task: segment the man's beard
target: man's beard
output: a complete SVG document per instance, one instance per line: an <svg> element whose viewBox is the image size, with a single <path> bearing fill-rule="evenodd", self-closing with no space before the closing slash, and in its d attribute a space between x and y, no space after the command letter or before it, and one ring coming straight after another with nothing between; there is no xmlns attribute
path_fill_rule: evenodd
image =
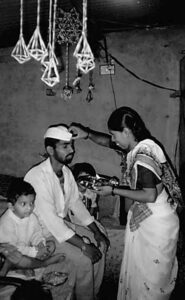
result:
<svg viewBox="0 0 185 300"><path fill-rule="evenodd" d="M66 164L70 164L72 162L74 155L72 154L68 156L67 156L64 161L63 163Z"/></svg>
<svg viewBox="0 0 185 300"><path fill-rule="evenodd" d="M58 157L57 158L58 162L63 163L61 164L67 165L71 163L73 159L74 155L75 154L69 154L71 155L66 156L63 160Z"/></svg>

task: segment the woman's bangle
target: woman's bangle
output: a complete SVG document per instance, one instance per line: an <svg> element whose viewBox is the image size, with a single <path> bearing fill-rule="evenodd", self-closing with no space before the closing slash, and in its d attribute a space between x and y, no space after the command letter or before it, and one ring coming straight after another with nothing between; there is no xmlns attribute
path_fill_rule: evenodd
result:
<svg viewBox="0 0 185 300"><path fill-rule="evenodd" d="M114 190L115 188L114 184L112 187L111 195L114 196L115 196Z"/></svg>
<svg viewBox="0 0 185 300"><path fill-rule="evenodd" d="M86 128L87 132L87 136L83 139L88 139L89 137L90 132L90 128L88 127Z"/></svg>

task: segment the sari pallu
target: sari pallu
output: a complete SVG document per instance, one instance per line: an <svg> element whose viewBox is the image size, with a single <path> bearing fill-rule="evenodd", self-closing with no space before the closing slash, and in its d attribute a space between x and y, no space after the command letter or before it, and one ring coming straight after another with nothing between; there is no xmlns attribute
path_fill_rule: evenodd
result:
<svg viewBox="0 0 185 300"><path fill-rule="evenodd" d="M165 188L157 198L155 203L142 204L135 201L129 212L127 222L125 240L125 246L120 274L118 294L118 300L166 300L170 298L170 295L174 288L178 268L176 256L176 249L179 227L179 222L178 217L175 211L176 205L171 205L169 199L169 195ZM132 153L129 153L127 159L127 165L131 189L136 188L137 178L137 163L152 171L160 180L162 175L160 167L157 169L153 157L157 155L158 160L165 164L165 157L159 146L149 139L144 141L148 143L141 142L136 146ZM144 150L153 154L150 157L152 164L138 158L142 156L136 156L137 151ZM132 228L133 223L137 228ZM140 221L135 223L135 219Z"/></svg>

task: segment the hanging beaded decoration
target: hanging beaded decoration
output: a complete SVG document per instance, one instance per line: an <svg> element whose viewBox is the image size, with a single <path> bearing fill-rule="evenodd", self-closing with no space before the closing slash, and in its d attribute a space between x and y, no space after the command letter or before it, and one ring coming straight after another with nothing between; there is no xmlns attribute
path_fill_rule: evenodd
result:
<svg viewBox="0 0 185 300"><path fill-rule="evenodd" d="M11 56L17 60L20 64L22 64L26 62L31 58L27 49L23 36L23 0L20 0L20 30L19 39L16 44L11 54Z"/></svg>
<svg viewBox="0 0 185 300"><path fill-rule="evenodd" d="M47 47L47 50L41 60L41 64L46 67L49 63L51 57L52 55L56 64L57 65L58 65L58 61L56 56L54 52L53 53L52 44L52 19L51 21L52 15L52 0L50 0L49 13L49 27L48 31L49 39Z"/></svg>
<svg viewBox="0 0 185 300"><path fill-rule="evenodd" d="M53 18L52 35L52 42L50 55L48 64L46 64L46 68L41 78L41 80L47 84L48 86L52 87L57 84L60 80L59 73L57 67L56 61L54 57L55 39L55 30L56 18L56 14L57 0L54 0Z"/></svg>
<svg viewBox="0 0 185 300"><path fill-rule="evenodd" d="M79 15L76 10L77 9L73 8L68 12L63 11L60 7L57 11L56 26L56 40L59 44L68 43L72 45L73 44L77 44L78 41L81 33L82 27L82 23L80 20Z"/></svg>
<svg viewBox="0 0 185 300"><path fill-rule="evenodd" d="M80 93L82 90L80 84L81 79L82 75L82 74L79 69L76 69L76 76L74 81L73 82L73 86L77 93Z"/></svg>
<svg viewBox="0 0 185 300"><path fill-rule="evenodd" d="M95 67L94 56L88 43L86 35L87 31L87 0L83 0L83 24L82 33L80 38L73 55L77 58L77 69L79 69L84 73L86 74L87 73Z"/></svg>
<svg viewBox="0 0 185 300"><path fill-rule="evenodd" d="M88 91L87 95L86 100L88 103L92 101L93 99L93 91L95 87L94 82L93 84L93 79L92 74L93 76L93 71L92 69L89 73L89 82Z"/></svg>
<svg viewBox="0 0 185 300"><path fill-rule="evenodd" d="M47 50L43 40L41 36L40 29L40 0L37 0L37 23L36 28L29 42L28 46L28 50L31 56L38 61L41 60L41 59Z"/></svg>
<svg viewBox="0 0 185 300"><path fill-rule="evenodd" d="M78 42L82 28L82 24L80 20L79 15L76 11L74 7L73 9L72 9L68 12L63 11L62 9L58 9L56 23L56 39L59 44L65 44L66 46L66 80L65 85L63 89L63 94L61 94L64 99L67 100L71 98L73 93L73 89L74 88L69 85L69 46Z"/></svg>
<svg viewBox="0 0 185 300"><path fill-rule="evenodd" d="M63 94L62 96L64 97L64 101L65 100L71 99L73 93L73 89L69 84L69 43L66 43L66 78L65 85L63 89Z"/></svg>

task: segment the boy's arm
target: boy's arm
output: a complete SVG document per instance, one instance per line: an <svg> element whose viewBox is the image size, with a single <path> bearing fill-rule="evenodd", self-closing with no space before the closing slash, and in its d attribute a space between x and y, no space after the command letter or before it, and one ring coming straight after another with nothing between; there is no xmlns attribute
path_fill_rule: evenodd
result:
<svg viewBox="0 0 185 300"><path fill-rule="evenodd" d="M43 261L39 260L35 258L29 257L21 254L21 252L19 252L15 246L8 244L4 243L0 243L0 253L2 253L8 262L8 264L9 266L7 271L11 269L31 269L45 267L51 264L52 264L64 261L65 257L61 254L55 255ZM7 274L1 274L1 276L5 276Z"/></svg>

